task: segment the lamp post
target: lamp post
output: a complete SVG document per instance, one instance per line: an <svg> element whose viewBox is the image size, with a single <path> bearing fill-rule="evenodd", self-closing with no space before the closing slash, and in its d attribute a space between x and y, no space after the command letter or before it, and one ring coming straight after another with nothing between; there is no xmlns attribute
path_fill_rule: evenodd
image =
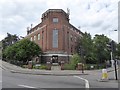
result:
<svg viewBox="0 0 120 90"><path fill-rule="evenodd" d="M118 31L118 43L120 43L120 28Z"/></svg>
<svg viewBox="0 0 120 90"><path fill-rule="evenodd" d="M116 30L109 30L109 38L110 36L110 32L115 31L119 31L115 29Z"/></svg>
<svg viewBox="0 0 120 90"><path fill-rule="evenodd" d="M115 76L116 80L118 80L117 75L117 69L116 65L117 57L116 59L113 53L115 51L116 47L115 48L115 43L112 39L111 44L111 60L114 60L114 64L115 72ZM111 30L114 31L119 31L117 30ZM110 33L109 31L109 35L110 37Z"/></svg>
<svg viewBox="0 0 120 90"><path fill-rule="evenodd" d="M111 50L110 54L111 56L111 60L113 60L113 52ZM110 31L118 31L116 29L114 30L110 30L109 33L109 38L110 36ZM112 41L111 40L111 42L112 42Z"/></svg>

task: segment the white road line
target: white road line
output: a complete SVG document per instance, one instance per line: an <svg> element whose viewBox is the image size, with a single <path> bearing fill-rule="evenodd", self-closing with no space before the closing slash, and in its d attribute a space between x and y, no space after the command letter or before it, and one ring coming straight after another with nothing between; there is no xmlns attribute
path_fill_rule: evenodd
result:
<svg viewBox="0 0 120 90"><path fill-rule="evenodd" d="M17 85L19 86L27 88L37 88L35 87L25 85Z"/></svg>
<svg viewBox="0 0 120 90"><path fill-rule="evenodd" d="M89 88L89 81L86 79L82 78L78 76L73 76L80 79L81 79L85 81L85 88Z"/></svg>
<svg viewBox="0 0 120 90"><path fill-rule="evenodd" d="M1 81L0 81L1 84L3 82Z"/></svg>

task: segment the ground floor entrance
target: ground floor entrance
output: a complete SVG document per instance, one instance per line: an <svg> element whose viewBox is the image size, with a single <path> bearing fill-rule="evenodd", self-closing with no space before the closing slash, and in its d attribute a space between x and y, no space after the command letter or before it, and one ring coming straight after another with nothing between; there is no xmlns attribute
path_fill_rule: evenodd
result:
<svg viewBox="0 0 120 90"><path fill-rule="evenodd" d="M53 55L51 59L51 63L58 63L58 55Z"/></svg>
<svg viewBox="0 0 120 90"><path fill-rule="evenodd" d="M71 55L63 54L45 54L41 56L41 61L42 63L46 63L49 62L53 64L58 64L62 62L60 61L65 61L63 62L68 63L70 61Z"/></svg>

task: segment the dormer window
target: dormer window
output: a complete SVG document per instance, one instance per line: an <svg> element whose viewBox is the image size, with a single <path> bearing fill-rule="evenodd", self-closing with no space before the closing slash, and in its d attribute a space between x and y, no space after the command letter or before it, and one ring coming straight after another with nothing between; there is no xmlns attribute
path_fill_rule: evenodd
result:
<svg viewBox="0 0 120 90"><path fill-rule="evenodd" d="M58 23L58 18L53 18L53 23Z"/></svg>

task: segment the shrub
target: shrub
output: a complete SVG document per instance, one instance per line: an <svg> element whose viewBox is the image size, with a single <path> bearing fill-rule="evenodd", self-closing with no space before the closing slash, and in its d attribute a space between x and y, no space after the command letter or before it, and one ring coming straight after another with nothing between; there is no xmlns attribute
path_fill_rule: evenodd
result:
<svg viewBox="0 0 120 90"><path fill-rule="evenodd" d="M98 64L100 65L94 64L86 64L85 67L86 70L91 70L91 68L92 70L91 66L95 67L93 69L101 69L105 68L105 65L103 64Z"/></svg>
<svg viewBox="0 0 120 90"><path fill-rule="evenodd" d="M47 66L45 65L35 66L34 64L33 69L47 69Z"/></svg>
<svg viewBox="0 0 120 90"><path fill-rule="evenodd" d="M25 63L28 61L32 60L34 57L38 56L38 58L41 53L42 55L42 50L41 49L36 43L31 41L27 39L23 39L18 42L6 48L3 52L4 59L5 57L6 59L14 61L14 60L19 61Z"/></svg>
<svg viewBox="0 0 120 90"><path fill-rule="evenodd" d="M65 70L74 70L75 68L73 65L69 64L65 64L64 67Z"/></svg>
<svg viewBox="0 0 120 90"><path fill-rule="evenodd" d="M47 66L45 65L41 65L39 69L47 69Z"/></svg>
<svg viewBox="0 0 120 90"><path fill-rule="evenodd" d="M22 67L24 68L28 68L28 65L23 65Z"/></svg>
<svg viewBox="0 0 120 90"><path fill-rule="evenodd" d="M78 54L74 54L71 59L69 64L65 64L64 67L65 70L75 70L76 69L76 65L81 62L81 59Z"/></svg>
<svg viewBox="0 0 120 90"><path fill-rule="evenodd" d="M70 61L70 64L75 68L77 64L81 62L81 59L79 55L78 54L74 54Z"/></svg>

